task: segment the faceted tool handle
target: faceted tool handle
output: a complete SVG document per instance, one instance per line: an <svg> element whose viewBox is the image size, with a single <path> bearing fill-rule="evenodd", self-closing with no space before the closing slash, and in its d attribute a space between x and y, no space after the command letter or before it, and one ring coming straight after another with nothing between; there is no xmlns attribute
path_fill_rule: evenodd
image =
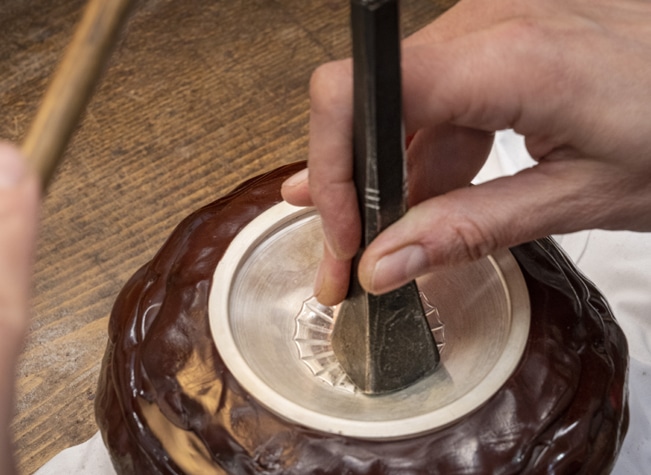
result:
<svg viewBox="0 0 651 475"><path fill-rule="evenodd" d="M368 244L383 230L402 216L406 209L406 186L401 98L399 11L397 0L351 0L351 18L353 39L354 90L354 174L363 232L362 244L358 257ZM338 310L332 337L332 345L336 356L350 378L364 393L375 394L397 390L408 386L433 370L439 362L439 354L423 309L417 287L413 281L399 289L380 296L370 295L359 286L356 259L354 263L348 296Z"/></svg>

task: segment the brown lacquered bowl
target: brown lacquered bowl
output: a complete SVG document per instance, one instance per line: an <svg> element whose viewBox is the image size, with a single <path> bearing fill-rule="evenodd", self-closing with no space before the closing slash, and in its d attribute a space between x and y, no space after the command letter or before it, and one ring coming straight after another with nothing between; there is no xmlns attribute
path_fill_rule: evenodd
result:
<svg viewBox="0 0 651 475"><path fill-rule="evenodd" d="M626 384L627 350L625 339L601 294L580 274L550 238L532 242L466 266L442 270L417 281L440 350L443 364L437 372L407 389L376 398L357 393L342 374L328 348L329 325L337 310L319 305L309 294L321 247L320 225L314 211L280 204L280 183L303 165L297 163L249 181L225 197L192 214L178 226L158 254L132 277L119 295L111 317L109 342L102 369L95 413L117 473L341 474L608 473L614 462L627 426Z"/></svg>

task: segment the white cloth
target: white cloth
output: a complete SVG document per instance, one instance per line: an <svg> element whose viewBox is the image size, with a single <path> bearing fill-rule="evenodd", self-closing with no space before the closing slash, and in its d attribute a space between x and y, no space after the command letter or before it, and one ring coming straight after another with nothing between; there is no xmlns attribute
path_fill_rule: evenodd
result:
<svg viewBox="0 0 651 475"><path fill-rule="evenodd" d="M629 343L630 361L629 382L630 426L612 475L648 475L651 465L651 353L651 233L611 232L594 230L556 237L565 250L588 278L593 281L607 298L619 323L625 332ZM36 475L115 475L101 437L97 434L87 442L61 452L37 472ZM522 138L511 131L498 133L489 159L475 181L479 183L499 176L512 174L535 163L528 155Z"/></svg>
<svg viewBox="0 0 651 475"><path fill-rule="evenodd" d="M109 456L99 432L97 432L93 437L84 443L64 450L55 456L35 473L35 475L116 475Z"/></svg>

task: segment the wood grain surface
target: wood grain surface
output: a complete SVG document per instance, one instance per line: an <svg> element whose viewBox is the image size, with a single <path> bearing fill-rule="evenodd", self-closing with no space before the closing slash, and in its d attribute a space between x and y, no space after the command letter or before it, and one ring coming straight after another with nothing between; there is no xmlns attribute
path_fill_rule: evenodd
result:
<svg viewBox="0 0 651 475"><path fill-rule="evenodd" d="M62 449L86 441L96 430L92 408L100 362L105 348L108 317L114 298L131 274L154 255L177 222L192 211L224 194L248 177L306 157L310 74L320 63L349 56L348 0L142 0L137 4L107 69L44 200L34 279L33 314L30 333L19 367L15 422L13 428L20 473L31 473ZM84 5L81 0L0 0L0 139L21 142L35 114L49 78L72 35ZM431 21L454 0L402 0L404 34L409 33Z"/></svg>

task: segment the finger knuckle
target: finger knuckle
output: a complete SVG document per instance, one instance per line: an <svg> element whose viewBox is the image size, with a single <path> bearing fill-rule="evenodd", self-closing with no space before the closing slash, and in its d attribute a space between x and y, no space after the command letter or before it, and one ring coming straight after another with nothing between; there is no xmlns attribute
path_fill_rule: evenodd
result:
<svg viewBox="0 0 651 475"><path fill-rule="evenodd" d="M460 261L473 261L485 256L496 250L498 240L490 233L485 231L481 225L473 220L466 219L452 227L452 233L455 244L454 249L456 249L458 254L456 257Z"/></svg>
<svg viewBox="0 0 651 475"><path fill-rule="evenodd" d="M346 83L351 81L350 69L345 62L339 61L324 64L319 66L312 74L310 81L310 97L312 110L317 113L329 110L334 107L338 107L348 100L349 96L349 92L346 88Z"/></svg>

